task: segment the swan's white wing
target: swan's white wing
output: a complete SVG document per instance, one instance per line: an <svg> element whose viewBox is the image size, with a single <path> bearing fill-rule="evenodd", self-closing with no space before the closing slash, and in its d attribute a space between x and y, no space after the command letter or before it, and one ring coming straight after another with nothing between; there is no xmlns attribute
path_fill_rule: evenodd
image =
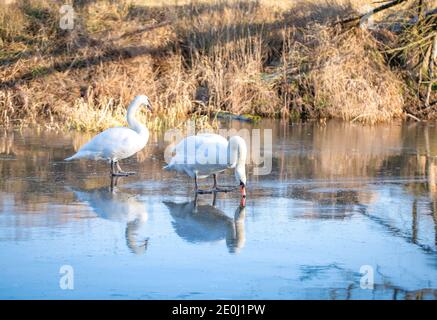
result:
<svg viewBox="0 0 437 320"><path fill-rule="evenodd" d="M145 139L133 130L125 127L118 127L114 128L111 128L104 131L97 135L82 147L80 149L72 158L103 159L110 159L117 160L126 158L131 156L142 149L147 144L147 139Z"/></svg>
<svg viewBox="0 0 437 320"><path fill-rule="evenodd" d="M227 159L227 151L228 141L222 136L215 134L200 134L195 136L190 136L182 140L175 148L176 154L172 160L178 163L187 163L191 164L198 163L203 163L201 161L212 160L208 162L220 162L219 156L226 156L224 159Z"/></svg>
<svg viewBox="0 0 437 320"><path fill-rule="evenodd" d="M222 136L215 134L201 134L194 136L190 136L182 140L175 148L175 155L166 168L184 172L191 176L196 171L199 177L209 175L213 173L225 170L228 166L229 161L228 152L228 141Z"/></svg>

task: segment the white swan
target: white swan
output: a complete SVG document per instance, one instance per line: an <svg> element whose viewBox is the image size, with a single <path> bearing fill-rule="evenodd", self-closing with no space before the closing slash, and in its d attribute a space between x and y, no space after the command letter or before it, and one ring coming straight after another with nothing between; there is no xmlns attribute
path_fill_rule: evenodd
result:
<svg viewBox="0 0 437 320"><path fill-rule="evenodd" d="M233 136L228 140L221 136L216 134L206 133L188 137L179 142L174 149L176 153L169 163L164 169L168 170L172 170L186 174L194 179L196 193L226 192L231 190L217 187L217 174L229 168L234 168L236 181L240 186L240 190L243 197L246 197L246 172L245 167L247 152L247 147L244 139L238 136ZM198 190L197 178L205 178L213 174L214 182L214 186L212 190Z"/></svg>
<svg viewBox="0 0 437 320"><path fill-rule="evenodd" d="M133 155L143 149L147 143L149 136L149 132L147 128L135 119L137 109L142 105L146 105L151 112L152 110L151 104L147 96L143 95L138 95L133 101L128 108L127 117L127 121L130 127L120 127L110 128L97 135L82 147L77 153L70 157L65 159L67 161L78 159L105 160L109 161L111 165L111 172L112 176L127 176L135 173L122 171L118 162L119 160L127 158Z"/></svg>

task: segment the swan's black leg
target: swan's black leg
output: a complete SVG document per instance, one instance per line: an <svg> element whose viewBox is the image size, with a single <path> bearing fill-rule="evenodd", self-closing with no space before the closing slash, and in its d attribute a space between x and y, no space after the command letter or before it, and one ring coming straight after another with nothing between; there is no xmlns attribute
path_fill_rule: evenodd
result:
<svg viewBox="0 0 437 320"><path fill-rule="evenodd" d="M127 174L121 171L121 168L119 166L117 161L111 160L111 175L112 177L127 176Z"/></svg>
<svg viewBox="0 0 437 320"><path fill-rule="evenodd" d="M194 198L194 207L196 207L197 206L198 194L196 190Z"/></svg>
<svg viewBox="0 0 437 320"><path fill-rule="evenodd" d="M111 178L111 182L110 189L111 192L114 192L114 188L117 186L118 180L119 177L117 176L113 176L112 174Z"/></svg>
<svg viewBox="0 0 437 320"><path fill-rule="evenodd" d="M204 193L204 190L199 189L198 184L197 174L195 174L194 178L195 188L195 192L196 194L200 194Z"/></svg>
<svg viewBox="0 0 437 320"><path fill-rule="evenodd" d="M110 169L111 176L115 176L116 172L115 171L114 161L112 159L110 163L111 171Z"/></svg>
<svg viewBox="0 0 437 320"><path fill-rule="evenodd" d="M126 172L122 170L120 166L118 160L117 162L117 167L120 173L122 173L128 175L134 175L137 173L133 172Z"/></svg>
<svg viewBox="0 0 437 320"><path fill-rule="evenodd" d="M227 192L229 191L225 189L218 186L217 179L217 175L215 172L213 175L214 184L213 182L213 190L215 195L218 192Z"/></svg>
<svg viewBox="0 0 437 320"><path fill-rule="evenodd" d="M118 161L114 161L114 163L117 169L117 172L113 173L113 176L124 176L135 175L135 172L124 172L121 168Z"/></svg>
<svg viewBox="0 0 437 320"><path fill-rule="evenodd" d="M114 177L122 176L126 176L126 174L122 174L124 173L119 171L121 171L117 161L111 160L111 176Z"/></svg>
<svg viewBox="0 0 437 320"><path fill-rule="evenodd" d="M198 188L197 174L196 173L194 177L195 185L195 193L198 194L210 194L214 192L213 190L203 190Z"/></svg>
<svg viewBox="0 0 437 320"><path fill-rule="evenodd" d="M236 189L235 187L226 187L228 188L223 187L219 187L217 181L217 174L213 174L214 182L213 188L214 192L228 192L232 191Z"/></svg>
<svg viewBox="0 0 437 320"><path fill-rule="evenodd" d="M219 187L217 181L217 174L213 174L214 184L213 183L213 188L210 190L203 190L198 188L197 179L197 175L195 175L195 187L196 193L201 194L208 194L220 192L229 192L234 190L238 188L236 187Z"/></svg>
<svg viewBox="0 0 437 320"><path fill-rule="evenodd" d="M217 205L216 204L217 192L214 192L213 195L212 207L213 206Z"/></svg>

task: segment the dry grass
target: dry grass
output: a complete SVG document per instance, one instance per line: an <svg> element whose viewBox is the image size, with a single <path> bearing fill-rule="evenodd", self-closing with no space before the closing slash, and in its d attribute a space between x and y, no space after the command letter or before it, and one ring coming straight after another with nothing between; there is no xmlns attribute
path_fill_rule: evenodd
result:
<svg viewBox="0 0 437 320"><path fill-rule="evenodd" d="M0 124L29 125L85 130L98 130L123 123L126 106L136 94L148 94L156 110L154 115L142 115L152 129L178 125L187 118L197 119L200 126L208 126L208 115L220 109L238 114L249 113L268 117L301 118L332 117L371 123L389 120L401 116L403 105L403 85L388 67L378 52L376 41L365 30L339 36L328 24L339 17L348 15L368 1L360 0L332 2L306 1L293 2L283 1L178 1L176 6L174 1L82 1L75 7L77 16L75 28L69 32L58 28L60 1L55 3L36 0L19 0L0 9L0 80Z"/></svg>
<svg viewBox="0 0 437 320"><path fill-rule="evenodd" d="M319 33L321 42L315 53L317 59L316 66L310 73L313 88L316 88L314 102L322 113L326 113L327 117L339 117L346 120L355 121L359 120L371 123L381 122L400 117L403 111L404 101L403 97L404 85L397 75L392 72L386 64L382 55L378 52L375 41L367 32L360 32L353 31L339 36L331 36L325 33Z"/></svg>

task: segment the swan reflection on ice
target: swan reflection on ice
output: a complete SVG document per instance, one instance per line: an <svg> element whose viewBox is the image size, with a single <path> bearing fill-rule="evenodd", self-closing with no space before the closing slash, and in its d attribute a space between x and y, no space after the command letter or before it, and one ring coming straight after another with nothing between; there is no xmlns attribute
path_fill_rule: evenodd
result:
<svg viewBox="0 0 437 320"><path fill-rule="evenodd" d="M245 231L244 222L246 211L246 207L241 205L237 207L233 219L224 213L224 212L213 205L199 205L194 201L179 203L165 201L163 202L167 207L173 219L172 224L174 230L178 236L188 242L194 243L217 242L226 239L226 244L230 253L237 253L245 246Z"/></svg>
<svg viewBox="0 0 437 320"><path fill-rule="evenodd" d="M79 202L87 203L90 208L101 218L108 220L126 224L125 233L126 244L130 251L136 254L143 254L147 250L148 238L140 240L138 234L139 230L149 218L144 204L137 200L135 196L119 189L111 184L111 187L105 187L93 189L79 189L75 187L68 187L75 195Z"/></svg>

